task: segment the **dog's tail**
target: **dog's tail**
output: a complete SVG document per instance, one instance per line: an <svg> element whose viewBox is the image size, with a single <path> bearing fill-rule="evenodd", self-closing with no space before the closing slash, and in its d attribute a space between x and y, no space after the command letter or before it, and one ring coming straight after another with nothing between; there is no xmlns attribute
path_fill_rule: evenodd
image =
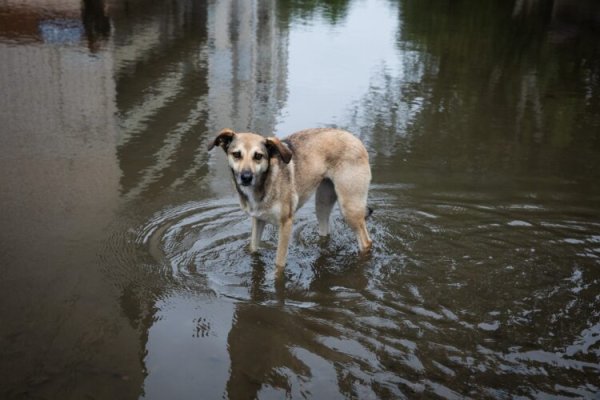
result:
<svg viewBox="0 0 600 400"><path fill-rule="evenodd" d="M365 220L369 218L373 213L373 209L370 207L368 206L366 207Z"/></svg>

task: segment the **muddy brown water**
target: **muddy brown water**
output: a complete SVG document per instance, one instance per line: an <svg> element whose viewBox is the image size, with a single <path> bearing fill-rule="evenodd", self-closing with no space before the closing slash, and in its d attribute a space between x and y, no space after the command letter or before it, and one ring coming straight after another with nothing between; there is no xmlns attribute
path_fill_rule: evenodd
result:
<svg viewBox="0 0 600 400"><path fill-rule="evenodd" d="M10 399L362 398L599 398L600 392L600 7L593 1L403 1L366 0L314 1L128 1L74 0L22 2L7 0L0 5L0 397ZM319 238L312 202L298 212L284 280L273 278L276 230L268 227L262 252L253 256L248 251L250 221L239 209L221 151L206 152L207 144L223 126L283 137L302 128L334 125L354 132L368 147L373 174L369 204L375 210L368 227L375 244L371 256L357 258L355 241L336 207L331 238Z"/></svg>

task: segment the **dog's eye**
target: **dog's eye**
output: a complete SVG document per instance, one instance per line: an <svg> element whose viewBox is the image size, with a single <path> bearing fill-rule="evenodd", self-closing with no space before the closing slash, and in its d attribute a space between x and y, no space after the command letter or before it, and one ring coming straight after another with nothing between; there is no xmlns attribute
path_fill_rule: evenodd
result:
<svg viewBox="0 0 600 400"><path fill-rule="evenodd" d="M241 153L240 151L236 151L231 153L234 158L236 159L240 159L241 157Z"/></svg>
<svg viewBox="0 0 600 400"><path fill-rule="evenodd" d="M262 160L263 156L263 154L259 153L255 153L254 156L254 160L258 161Z"/></svg>

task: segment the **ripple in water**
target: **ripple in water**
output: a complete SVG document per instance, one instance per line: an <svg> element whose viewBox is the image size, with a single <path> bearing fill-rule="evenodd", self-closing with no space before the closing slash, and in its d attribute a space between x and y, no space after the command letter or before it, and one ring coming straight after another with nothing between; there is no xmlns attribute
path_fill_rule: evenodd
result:
<svg viewBox="0 0 600 400"><path fill-rule="evenodd" d="M337 382L339 392L358 397L407 397L416 393L436 395L443 398L532 396L541 397L552 395L592 397L599 391L592 378L600 373L600 297L598 223L586 216L574 219L542 204L498 203L482 195L472 200L446 194L418 197L409 187L388 185L373 187L370 203L376 210L368 225L375 245L369 257L357 257L355 238L336 210L332 219L332 237L319 238L313 204L307 204L296 216L283 288L274 280L273 265L277 236L275 227L267 227L262 248L258 255L249 254L250 219L241 212L235 199L187 203L158 213L138 231L137 242L176 283L176 290L210 290L218 296L240 302L230 336L245 332L254 321L263 318L276 330L279 340L271 340L272 347L281 346L290 370L278 370L282 380L299 388L301 395L314 395L319 373ZM275 360L263 360L266 369L277 369ZM251 385L250 380L235 381L238 386ZM235 368L245 369L243 360Z"/></svg>
<svg viewBox="0 0 600 400"><path fill-rule="evenodd" d="M147 250L161 268L168 272L184 287L202 289L202 285L207 285L215 294L236 299L270 301L275 299L275 278L273 264L276 250L277 232L275 227L268 225L265 230L260 252L254 255L249 253L249 237L252 221L240 210L236 199L231 198L226 200L190 203L159 212L139 230L136 241ZM305 207L296 214L286 270L287 291L285 299L293 302L294 292L301 291L303 297L310 297L309 284L320 271L318 267L333 268L350 260L356 262L356 243L353 235L339 217L333 218L332 229L342 233L329 240L319 237L313 207ZM260 291L260 299L255 298Z"/></svg>

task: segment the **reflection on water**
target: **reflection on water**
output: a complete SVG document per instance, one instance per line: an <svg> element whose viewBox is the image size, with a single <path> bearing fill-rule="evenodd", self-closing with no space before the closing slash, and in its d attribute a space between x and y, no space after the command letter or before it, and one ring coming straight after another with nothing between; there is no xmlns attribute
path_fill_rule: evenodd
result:
<svg viewBox="0 0 600 400"><path fill-rule="evenodd" d="M105 231L119 203L118 184L120 173L115 152L117 134L114 102L115 90L112 53L100 49L92 54L84 42L85 28L81 21L80 3L62 3L48 12L42 9L3 2L0 6L0 122L0 210L0 320L0 369L2 398L84 398L89 395L111 397L117 393L135 398L144 379L138 355L141 350L137 332L130 327L116 299L119 294L102 269L96 254L106 238Z"/></svg>
<svg viewBox="0 0 600 400"><path fill-rule="evenodd" d="M426 7L409 3L400 8L404 16L403 26L399 33L399 47L409 54L401 59L407 75L398 77L387 74L379 80L381 84L369 93L357 111L364 114L368 131L405 131L409 138L400 144L402 156L407 157L410 165L426 162L428 167L438 171L475 174L480 178L506 179L511 178L562 179L595 182L598 170L597 141L590 133L597 130L598 89L597 32L598 12L577 14L573 5L565 1L555 1L533 6L532 2L515 2L514 8L498 2L477 8L466 2L453 3L451 12L447 12L443 2L432 2Z"/></svg>
<svg viewBox="0 0 600 400"><path fill-rule="evenodd" d="M597 397L600 359L600 186L599 144L600 110L599 7L592 1L509 2L425 1L188 1L159 2L145 1L66 0L23 4L9 0L0 6L0 185L0 262L3 277L0 281L0 369L2 398L198 398L301 398L440 398ZM223 156L206 153L206 144L221 127L283 135L308 126L337 125L354 131L368 144L374 177L369 203L376 211L368 223L375 246L371 257L356 257L354 240L339 213L334 212L331 238L319 238L312 203L297 214L284 281L273 276L277 231L268 226L260 254L248 254L250 222L237 207Z"/></svg>

